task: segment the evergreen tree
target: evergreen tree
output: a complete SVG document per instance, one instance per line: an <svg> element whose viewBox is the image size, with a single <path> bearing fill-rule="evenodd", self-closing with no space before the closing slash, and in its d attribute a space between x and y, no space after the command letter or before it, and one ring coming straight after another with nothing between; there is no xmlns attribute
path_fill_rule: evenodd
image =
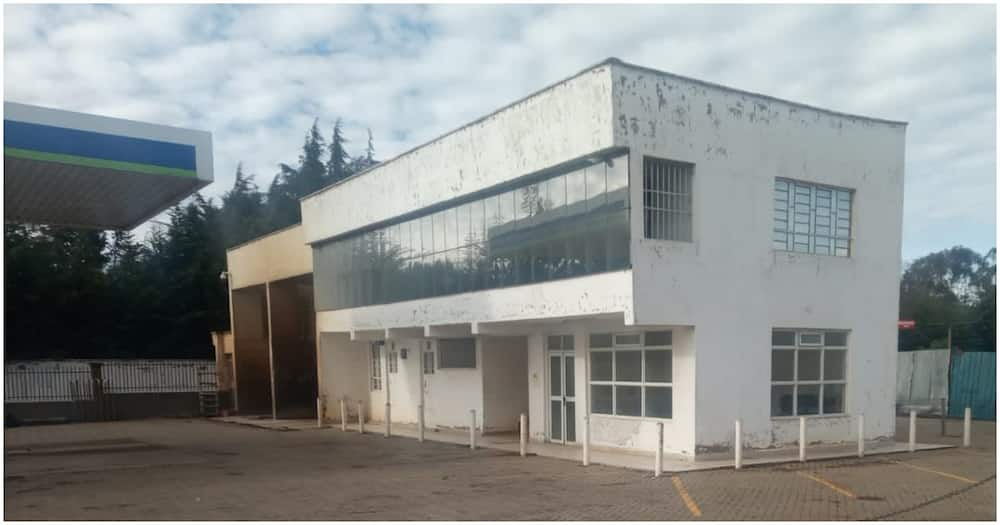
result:
<svg viewBox="0 0 1000 525"><path fill-rule="evenodd" d="M334 183L344 179L350 175L349 168L350 157L346 150L345 145L347 141L342 132L342 121L339 117L335 123L329 147L329 151L330 155L327 164L328 183Z"/></svg>
<svg viewBox="0 0 1000 525"><path fill-rule="evenodd" d="M257 237L266 231L264 195L259 191L253 180L253 174L248 176L243 173L242 164L238 164L237 168L234 185L222 198L221 218L224 243L225 248L232 247Z"/></svg>

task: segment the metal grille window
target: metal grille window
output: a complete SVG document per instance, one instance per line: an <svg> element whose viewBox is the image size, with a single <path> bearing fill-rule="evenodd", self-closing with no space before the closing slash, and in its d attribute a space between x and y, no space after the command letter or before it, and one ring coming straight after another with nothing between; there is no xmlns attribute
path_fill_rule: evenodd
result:
<svg viewBox="0 0 1000 525"><path fill-rule="evenodd" d="M638 334L626 334L613 336L609 334L591 334L590 339L590 373L591 413L656 418L672 418L672 333L667 330Z"/></svg>
<svg viewBox="0 0 1000 525"><path fill-rule="evenodd" d="M459 338L457 339L441 339L438 341L439 361L439 368L443 369L452 368L468 368L475 369L477 366L475 338Z"/></svg>
<svg viewBox="0 0 1000 525"><path fill-rule="evenodd" d="M653 239L685 241L690 242L692 238L692 177L694 165L649 157L643 157L644 234L646 238Z"/></svg>
<svg viewBox="0 0 1000 525"><path fill-rule="evenodd" d="M845 412L847 331L789 330L775 329L772 333L772 362L771 411L772 417L829 414L840 414Z"/></svg>
<svg viewBox="0 0 1000 525"><path fill-rule="evenodd" d="M381 345L377 344L372 344L370 359L370 390L377 391L382 389L381 351Z"/></svg>
<svg viewBox="0 0 1000 525"><path fill-rule="evenodd" d="M431 351L425 351L422 358L423 360L423 374L434 374L435 368L435 364L434 353Z"/></svg>
<svg viewBox="0 0 1000 525"><path fill-rule="evenodd" d="M775 183L774 206L773 247L779 250L850 257L852 225L851 221L853 190L825 186L778 178Z"/></svg>
<svg viewBox="0 0 1000 525"><path fill-rule="evenodd" d="M389 352L388 359L388 369L389 373L393 373L394 374L398 372L398 353L394 350Z"/></svg>

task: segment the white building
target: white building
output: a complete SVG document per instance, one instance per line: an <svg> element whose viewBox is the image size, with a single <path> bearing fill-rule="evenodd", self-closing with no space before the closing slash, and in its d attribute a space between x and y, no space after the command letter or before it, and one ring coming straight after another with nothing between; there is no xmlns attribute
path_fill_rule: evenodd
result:
<svg viewBox="0 0 1000 525"><path fill-rule="evenodd" d="M326 419L339 419L338 400L347 398L351 418L359 400L372 420L382 420L388 396L393 422L414 423L423 404L427 427L464 427L473 408L484 432L515 430L518 413L528 413L531 440L574 443L588 413L593 446L653 449L656 421L665 423L665 450L689 456L732 447L734 419L743 419L745 447L772 447L796 442L799 415L809 415L810 441L853 440L852 415L865 414L867 438L892 437L903 193L905 124L838 113L608 60L428 143L302 200L304 240L313 247L319 390Z"/></svg>

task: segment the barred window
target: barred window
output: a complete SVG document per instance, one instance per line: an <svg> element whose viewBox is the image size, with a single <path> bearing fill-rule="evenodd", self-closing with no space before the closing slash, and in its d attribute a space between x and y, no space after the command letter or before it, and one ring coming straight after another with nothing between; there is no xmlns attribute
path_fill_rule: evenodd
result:
<svg viewBox="0 0 1000 525"><path fill-rule="evenodd" d="M773 417L803 415L838 414L845 413L847 332L814 330L785 330L775 329L772 333L772 361L771 413Z"/></svg>
<svg viewBox="0 0 1000 525"><path fill-rule="evenodd" d="M778 250L850 257L851 243L851 218L853 194L852 190L831 187L778 178L775 183L774 204L773 247Z"/></svg>
<svg viewBox="0 0 1000 525"><path fill-rule="evenodd" d="M422 353L423 365L423 374L434 374L435 368L435 354L431 351L426 351Z"/></svg>
<svg viewBox="0 0 1000 525"><path fill-rule="evenodd" d="M373 343L371 347L370 364L370 390L377 391L382 389L381 351L381 343Z"/></svg>
<svg viewBox="0 0 1000 525"><path fill-rule="evenodd" d="M692 238L692 184L693 164L648 157L643 157L643 168L644 232L646 238L690 242Z"/></svg>
<svg viewBox="0 0 1000 525"><path fill-rule="evenodd" d="M388 362L388 371L393 374L398 373L398 354L395 350L389 351Z"/></svg>

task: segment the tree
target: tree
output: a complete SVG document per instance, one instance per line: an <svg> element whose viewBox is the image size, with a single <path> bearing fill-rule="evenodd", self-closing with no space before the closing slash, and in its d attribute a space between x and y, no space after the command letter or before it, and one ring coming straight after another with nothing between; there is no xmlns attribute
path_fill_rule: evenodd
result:
<svg viewBox="0 0 1000 525"><path fill-rule="evenodd" d="M342 121L339 117L335 122L329 147L329 159L327 163L327 171L329 183L335 183L347 178L350 174L349 165L350 157L346 150L345 145L348 141L343 137L342 128Z"/></svg>
<svg viewBox="0 0 1000 525"><path fill-rule="evenodd" d="M929 254L914 261L906 268L900 283L900 315L902 319L916 320L917 330L901 332L900 347L906 349L940 347L946 346L948 327L953 326L953 343L956 330L963 342L961 346L995 350L995 338L986 336L995 333L995 315L990 315L990 311L995 312L995 249L983 256L966 247L957 246L952 248Z"/></svg>
<svg viewBox="0 0 1000 525"><path fill-rule="evenodd" d="M265 216L265 205L264 196L253 181L254 175L247 176L243 173L242 164L238 164L236 172L234 186L222 198L221 216L223 237L226 248L232 247L257 237L266 231Z"/></svg>

